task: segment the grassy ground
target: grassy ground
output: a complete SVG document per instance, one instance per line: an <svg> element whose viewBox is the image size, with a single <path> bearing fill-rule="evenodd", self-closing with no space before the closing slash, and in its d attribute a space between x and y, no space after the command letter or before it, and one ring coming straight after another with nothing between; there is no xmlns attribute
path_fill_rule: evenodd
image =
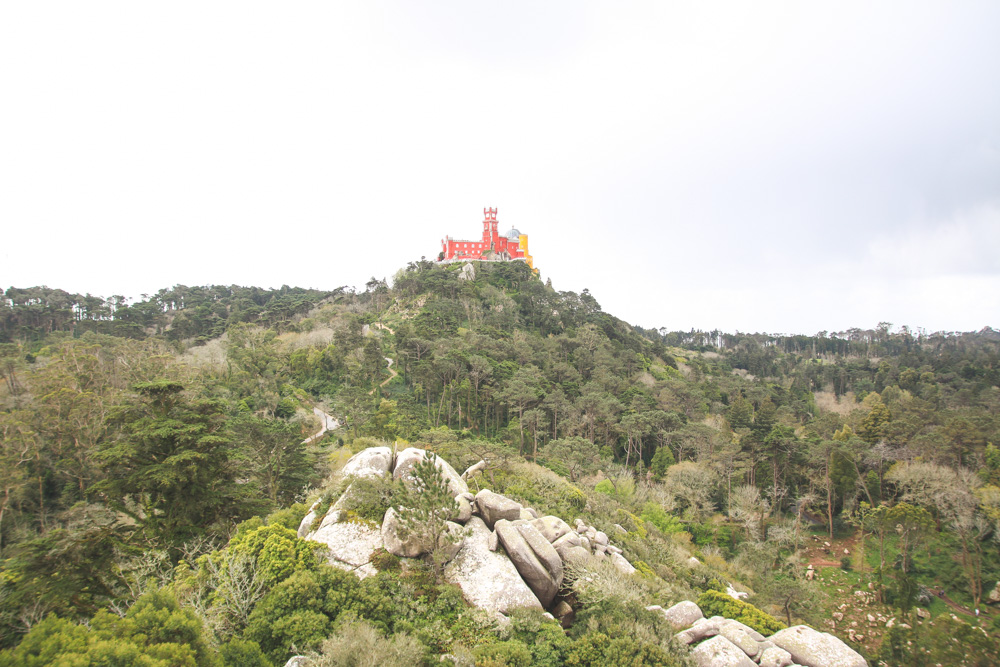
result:
<svg viewBox="0 0 1000 667"><path fill-rule="evenodd" d="M859 539L856 533L838 535L832 540L824 533L814 533L806 538L804 562L812 564L816 572L815 580L823 595L825 628L861 648L869 655L877 654L890 622L920 626L943 614L953 614L968 624L981 627L992 635L991 615L999 612L983 606L980 618L960 610L972 604L967 592L949 585L960 581L954 574L954 564L948 553L929 549L914 555L914 576L921 585L928 589L944 588L944 593L957 606L952 606L940 598L931 596L929 603L917 606L930 613L930 619L919 618L915 609L906 617L900 614L899 609L879 602L877 594L877 567L879 563L878 545L870 540L865 550L863 571L858 571L862 563ZM895 554L895 543L891 541L887 545L887 554ZM847 559L848 570L841 567L841 559ZM887 557L887 569L893 562Z"/></svg>

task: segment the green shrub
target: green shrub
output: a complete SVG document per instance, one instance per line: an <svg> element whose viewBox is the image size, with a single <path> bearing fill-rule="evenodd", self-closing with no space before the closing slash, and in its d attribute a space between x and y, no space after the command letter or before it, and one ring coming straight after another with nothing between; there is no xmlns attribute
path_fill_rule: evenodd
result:
<svg viewBox="0 0 1000 667"><path fill-rule="evenodd" d="M675 533L684 531L684 527L677 517L667 514L660 504L652 502L648 502L644 505L640 518L644 521L656 526L659 530L665 534Z"/></svg>
<svg viewBox="0 0 1000 667"><path fill-rule="evenodd" d="M168 592L158 590L142 595L122 618L106 610L99 611L85 627L51 614L33 627L16 648L0 653L0 664L4 667L41 667L49 665L139 665L143 667L193 667L198 664L213 667L222 665L218 655L205 640L203 624L191 609L182 609Z"/></svg>
<svg viewBox="0 0 1000 667"><path fill-rule="evenodd" d="M308 512L309 507L304 503L296 503L289 507L273 512L267 516L265 524L270 525L280 525L296 532L302 519Z"/></svg>
<svg viewBox="0 0 1000 667"><path fill-rule="evenodd" d="M564 664L568 666L593 667L603 667L611 665L618 667L675 667L680 663L657 645L642 642L628 636L620 636L613 639L605 634L598 632L585 635L576 640L568 650Z"/></svg>
<svg viewBox="0 0 1000 667"><path fill-rule="evenodd" d="M255 642L234 638L229 642L220 646L219 653L222 658L225 667L273 667L273 663L266 658Z"/></svg>
<svg viewBox="0 0 1000 667"><path fill-rule="evenodd" d="M265 586L269 588L286 579L295 572L303 570L314 570L318 568L319 561L314 552L317 544L298 538L295 531L278 524L273 524L237 534L230 543L229 549L234 553L245 554L256 561L258 575Z"/></svg>
<svg viewBox="0 0 1000 667"><path fill-rule="evenodd" d="M595 487L595 491L609 496L615 496L615 490L614 486L610 480L606 479L598 483Z"/></svg>
<svg viewBox="0 0 1000 667"><path fill-rule="evenodd" d="M699 596L697 603L706 617L721 616L738 621L766 636L772 634L788 626L749 603L732 598L728 594L714 590L707 590Z"/></svg>
<svg viewBox="0 0 1000 667"><path fill-rule="evenodd" d="M315 649L323 639L329 636L333 623L341 613L354 611L362 604L361 583L352 573L324 566L317 571L299 570L277 585L260 600L249 617L244 638L257 642L269 659L278 664L284 664L290 651Z"/></svg>
<svg viewBox="0 0 1000 667"><path fill-rule="evenodd" d="M476 648L473 652L477 667L530 667L532 663L532 653L526 644L517 640L506 640L483 645Z"/></svg>
<svg viewBox="0 0 1000 667"><path fill-rule="evenodd" d="M342 623L336 632L322 644L320 655L308 663L315 667L346 667L377 664L386 667L418 667L427 663L427 648L414 638L404 633L383 637L376 627L367 622L354 619L349 623Z"/></svg>
<svg viewBox="0 0 1000 667"><path fill-rule="evenodd" d="M510 614L510 623L507 629L511 639L518 640L526 644L531 652L531 667L560 667L564 662L565 653L572 643L562 629L559 623L545 617L542 611L524 608L515 610Z"/></svg>
<svg viewBox="0 0 1000 667"><path fill-rule="evenodd" d="M391 572L400 570L401 566L400 558L388 552L384 548L380 548L371 554L369 561L373 567L380 572Z"/></svg>

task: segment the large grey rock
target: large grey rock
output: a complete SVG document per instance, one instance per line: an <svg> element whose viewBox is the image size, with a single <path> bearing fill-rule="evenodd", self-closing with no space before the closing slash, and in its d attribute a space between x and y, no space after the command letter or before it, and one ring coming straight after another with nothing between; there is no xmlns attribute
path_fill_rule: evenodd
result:
<svg viewBox="0 0 1000 667"><path fill-rule="evenodd" d="M665 610L659 608L663 616L675 629L688 628L698 621L704 618L702 611L698 605L691 601L682 601Z"/></svg>
<svg viewBox="0 0 1000 667"><path fill-rule="evenodd" d="M568 615L572 613L573 611L572 607L564 600L562 600L555 605L552 610L552 614L557 618L561 618Z"/></svg>
<svg viewBox="0 0 1000 667"><path fill-rule="evenodd" d="M744 633L758 643L765 643L769 646L772 645L762 634L750 627L738 621L731 619L727 619L722 625Z"/></svg>
<svg viewBox="0 0 1000 667"><path fill-rule="evenodd" d="M610 553L609 558L611 563L622 573L628 575L634 574L637 570L623 555L616 553Z"/></svg>
<svg viewBox="0 0 1000 667"><path fill-rule="evenodd" d="M301 521L297 531L298 538L303 538L312 530L312 525L317 517L316 510L319 504L319 501L315 501L311 506L306 516Z"/></svg>
<svg viewBox="0 0 1000 667"><path fill-rule="evenodd" d="M519 519L522 506L518 503L506 497L483 488L476 496L476 510L490 529L494 528L496 522L500 520L514 521Z"/></svg>
<svg viewBox="0 0 1000 667"><path fill-rule="evenodd" d="M697 621L689 628L676 634L675 637L680 643L689 644L695 643L718 634L721 625L726 619L720 616L714 616L710 618L703 618Z"/></svg>
<svg viewBox="0 0 1000 667"><path fill-rule="evenodd" d="M764 641L764 637L747 626L735 620L728 619L720 625L719 635L723 636L733 644L739 648L750 658L756 660L764 649L759 642Z"/></svg>
<svg viewBox="0 0 1000 667"><path fill-rule="evenodd" d="M486 463L484 460L480 460L480 461L466 469L462 474L461 477L463 480L467 480L473 476L477 473L482 471L486 468Z"/></svg>
<svg viewBox="0 0 1000 667"><path fill-rule="evenodd" d="M419 536L411 534L404 538L401 534L400 525L400 517L394 508L389 508L385 513L381 531L382 537L386 551L400 557L415 558L428 551L428 546Z"/></svg>
<svg viewBox="0 0 1000 667"><path fill-rule="evenodd" d="M393 471L393 479L402 480L407 484L412 483L413 478L412 473L414 468L422 461L432 453L418 448L407 448L397 454ZM435 465L442 473L452 495L456 496L469 491L467 484L449 463L440 457L435 456Z"/></svg>
<svg viewBox="0 0 1000 667"><path fill-rule="evenodd" d="M372 554L378 549L384 547L380 528L367 525L366 523L351 521L343 521L326 523L326 518L319 529L309 534L306 538L323 544L328 548L328 559L331 565L353 572L362 579L377 572L369 562Z"/></svg>
<svg viewBox="0 0 1000 667"><path fill-rule="evenodd" d="M558 517L550 515L534 519L531 524L551 543L568 534L575 534L569 525Z"/></svg>
<svg viewBox="0 0 1000 667"><path fill-rule="evenodd" d="M990 603L1000 603L1000 581L997 584L987 596L987 601Z"/></svg>
<svg viewBox="0 0 1000 667"><path fill-rule="evenodd" d="M765 649L761 654L759 658L759 663L760 667L788 667L794 664L790 653L782 648L776 646L772 646Z"/></svg>
<svg viewBox="0 0 1000 667"><path fill-rule="evenodd" d="M473 510L471 502L463 496L461 495L455 497L456 506L458 507L456 514L453 518L454 521L460 524L466 524L472 516Z"/></svg>
<svg viewBox="0 0 1000 667"><path fill-rule="evenodd" d="M591 556L590 551L583 543L584 538L573 531L557 539L552 545L556 550L564 564L576 562L583 562Z"/></svg>
<svg viewBox="0 0 1000 667"><path fill-rule="evenodd" d="M723 636L715 636L700 644L690 653L698 667L757 667L755 662Z"/></svg>
<svg viewBox="0 0 1000 667"><path fill-rule="evenodd" d="M454 558L444 569L444 578L450 583L458 585L462 590L465 598L470 604L488 611L506 614L518 607L542 608L540 602L522 578L508 556L502 551L490 552L489 543L491 532L480 517L473 517L466 525L467 535L462 547Z"/></svg>
<svg viewBox="0 0 1000 667"><path fill-rule="evenodd" d="M368 478L385 476L392 468L393 459L392 450L388 447L374 447L363 450L349 459L341 471L341 475Z"/></svg>
<svg viewBox="0 0 1000 667"><path fill-rule="evenodd" d="M562 561L555 549L535 527L528 522L499 520L494 527L500 542L524 580L532 590L543 606L547 608L557 594L563 578L563 566Z"/></svg>
<svg viewBox="0 0 1000 667"><path fill-rule="evenodd" d="M865 659L841 640L830 634L820 632L808 626L800 625L787 628L767 638L778 647L788 651L795 662L808 667L868 667Z"/></svg>

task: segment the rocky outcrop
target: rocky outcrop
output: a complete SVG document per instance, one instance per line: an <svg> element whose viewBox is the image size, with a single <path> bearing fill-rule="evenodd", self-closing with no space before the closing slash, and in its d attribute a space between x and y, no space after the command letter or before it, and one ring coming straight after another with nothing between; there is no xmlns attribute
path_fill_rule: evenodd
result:
<svg viewBox="0 0 1000 667"><path fill-rule="evenodd" d="M576 518L575 529L557 516L543 516L511 499L486 489L473 496L462 479L446 461L435 456L435 462L456 498L447 533L434 548L418 535L405 535L400 526L399 508L387 509L380 526L355 518L347 510L354 485L350 485L324 515L317 531L310 530L317 517L315 503L300 525L300 535L327 545L332 565L355 571L361 578L376 571L368 561L379 547L401 558L418 558L432 551L451 561L446 569L445 578L460 586L468 602L483 608L504 613L518 606L556 607L556 597L563 580L565 563L584 563L593 557L605 559L626 575L636 572L619 548L611 543L606 534ZM410 447L395 455L387 446L364 450L350 459L343 469L344 476L360 477L391 476L413 486L413 469L430 454L424 450ZM567 618L573 611L562 599L560 618ZM474 474L483 467L473 466L466 474Z"/></svg>
<svg viewBox="0 0 1000 667"><path fill-rule="evenodd" d="M646 608L652 611L659 611L668 622L676 629L687 628L705 617L698 605L690 601L682 601L665 610L658 606L648 607Z"/></svg>
<svg viewBox="0 0 1000 667"><path fill-rule="evenodd" d="M317 517L316 510L320 503L319 501L315 501L311 506L306 516L301 521L297 531L298 537L303 538L311 531L313 523Z"/></svg>
<svg viewBox="0 0 1000 667"><path fill-rule="evenodd" d="M413 480L412 473L413 469L431 453L419 448L407 448L397 454L395 464L392 470L393 478L407 482ZM451 493L456 496L470 491L466 483L450 464L440 457L435 456L435 465L442 473Z"/></svg>
<svg viewBox="0 0 1000 667"><path fill-rule="evenodd" d="M387 475L393 468L393 459L392 450L388 447L376 447L366 449L351 457L340 472L345 477L349 476L367 478Z"/></svg>
<svg viewBox="0 0 1000 667"><path fill-rule="evenodd" d="M772 646L765 649L762 653L759 659L759 663L760 667L789 667L794 664L790 653L782 648L776 646Z"/></svg>
<svg viewBox="0 0 1000 667"><path fill-rule="evenodd" d="M457 511L453 519L455 522L465 525L473 515L473 508L471 502L464 496L460 495L455 497Z"/></svg>
<svg viewBox="0 0 1000 667"><path fill-rule="evenodd" d="M544 607L548 607L557 594L563 578L563 563L557 552L541 533L532 524L525 521L511 522L503 519L496 522L495 528L500 543L504 548L517 570Z"/></svg>
<svg viewBox="0 0 1000 667"><path fill-rule="evenodd" d="M504 553L491 551L489 547L491 532L480 517L472 517L465 527L469 532L463 545L454 558L444 569L444 576L447 581L460 587L466 600L472 605L492 612L507 613L518 607L543 608L540 602L522 578L509 558Z"/></svg>
<svg viewBox="0 0 1000 667"><path fill-rule="evenodd" d="M636 572L636 568L629 563L620 553L615 553L611 552L608 557L613 566L622 573L628 575L634 574Z"/></svg>
<svg viewBox="0 0 1000 667"><path fill-rule="evenodd" d="M584 539L575 532L570 532L551 543L565 564L574 562L578 563L583 562L590 557L591 553L589 547L584 547Z"/></svg>
<svg viewBox="0 0 1000 667"><path fill-rule="evenodd" d="M483 488L475 497L476 511L492 531L497 521L503 520L512 521L519 520L522 506L518 503L506 497Z"/></svg>
<svg viewBox="0 0 1000 667"><path fill-rule="evenodd" d="M333 566L353 571L361 578L375 574L376 570L369 562L373 553L383 546L381 529L358 522L350 521L326 521L337 516L328 514L320 528L307 536L307 538L324 544L328 549L329 561Z"/></svg>
<svg viewBox="0 0 1000 667"><path fill-rule="evenodd" d="M737 621L728 619L719 626L719 636L723 637L742 651L749 657L754 660L758 659L763 650L770 647L761 645L766 640L760 633Z"/></svg>
<svg viewBox="0 0 1000 667"><path fill-rule="evenodd" d="M408 535L405 539L401 534L399 513L393 508L389 508L385 513L381 530L381 534L386 551L399 557L416 558L426 552L425 543L414 535Z"/></svg>
<svg viewBox="0 0 1000 667"><path fill-rule="evenodd" d="M693 644L701 641L707 638L718 635L721 624L725 619L720 616L714 616L710 618L703 618L695 622L690 628L678 633L674 636L678 641L684 644Z"/></svg>
<svg viewBox="0 0 1000 667"><path fill-rule="evenodd" d="M551 515L550 515L531 520L532 525L547 539L550 544L554 543L560 538L574 531L566 522L559 518Z"/></svg>
<svg viewBox="0 0 1000 667"><path fill-rule="evenodd" d="M674 635L678 643L692 645L692 656L698 665L740 665L746 667L789 667L795 665L806 667L868 667L864 658L839 639L826 633L819 632L807 626L796 626L782 630L768 637L737 621L720 617L702 618L701 611L694 602L684 601L667 610L657 607L647 608L663 614L676 627L680 627L679 623L689 618L697 618L690 626Z"/></svg>
<svg viewBox="0 0 1000 667"><path fill-rule="evenodd" d="M480 460L480 461L466 469L461 476L462 479L467 481L477 473L483 471L486 466L485 460Z"/></svg>
<svg viewBox="0 0 1000 667"><path fill-rule="evenodd" d="M821 665L825 667L868 667L865 659L841 640L827 633L820 632L808 626L798 625L779 631L769 638L773 644L787 651L795 662L811 667Z"/></svg>
<svg viewBox="0 0 1000 667"><path fill-rule="evenodd" d="M699 667L756 667L756 663L750 659L738 648L721 636L716 636L701 643L693 650L691 655Z"/></svg>

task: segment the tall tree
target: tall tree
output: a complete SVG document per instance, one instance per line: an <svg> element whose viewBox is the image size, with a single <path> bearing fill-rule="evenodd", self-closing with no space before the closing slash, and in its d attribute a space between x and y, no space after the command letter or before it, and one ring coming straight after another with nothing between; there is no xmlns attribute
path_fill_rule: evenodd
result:
<svg viewBox="0 0 1000 667"><path fill-rule="evenodd" d="M249 501L241 505L240 490L228 457L229 440L223 435L224 416L217 402L188 398L179 382L155 381L135 385L136 402L116 409L109 421L118 433L103 444L97 456L107 478L94 487L114 508L130 515L140 524L148 537L177 551L182 542L206 531L213 524L219 529L245 516L251 508Z"/></svg>

